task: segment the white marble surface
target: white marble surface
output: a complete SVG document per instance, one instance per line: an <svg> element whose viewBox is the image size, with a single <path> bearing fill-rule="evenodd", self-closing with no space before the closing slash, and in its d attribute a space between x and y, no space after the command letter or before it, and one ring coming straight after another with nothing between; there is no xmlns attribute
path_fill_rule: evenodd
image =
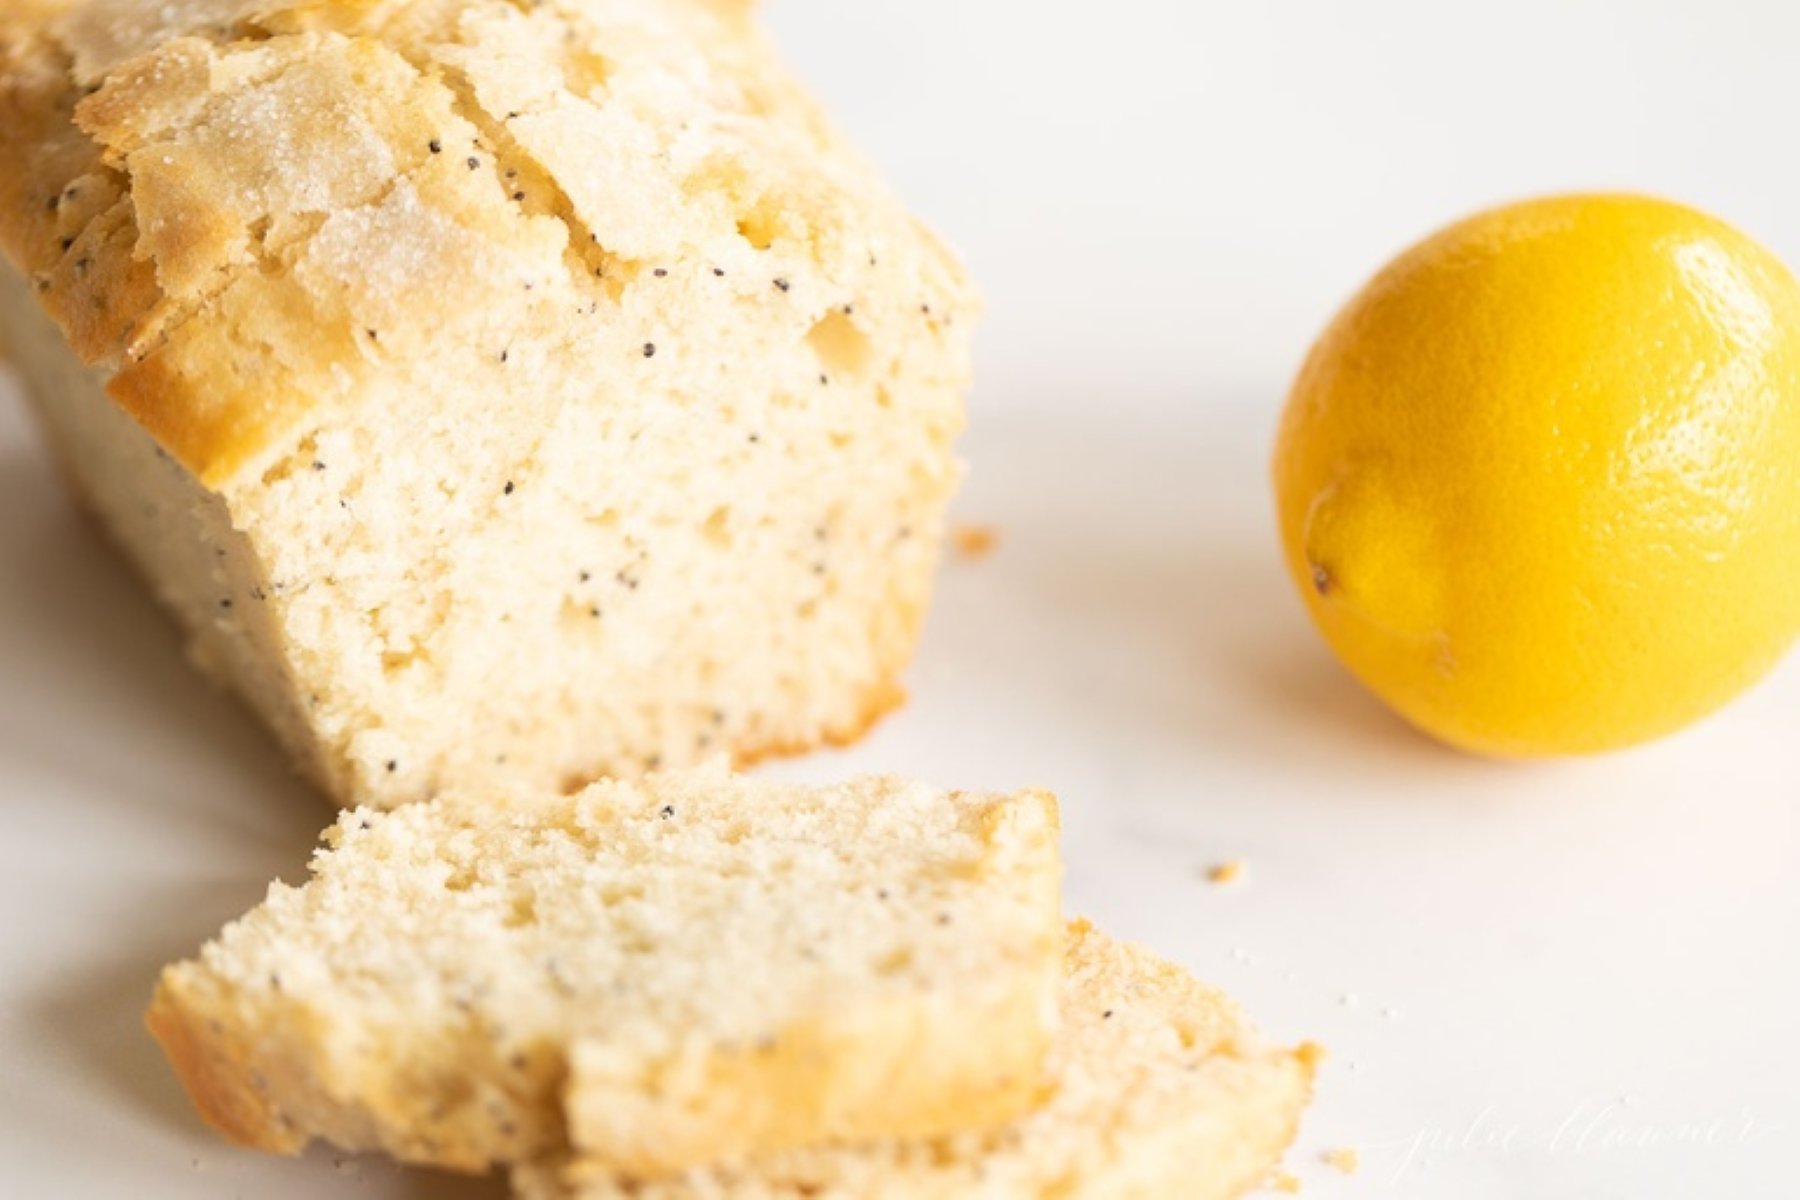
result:
<svg viewBox="0 0 1800 1200"><path fill-rule="evenodd" d="M1115 5L782 0L771 14L796 61L905 189L968 250L992 298L963 513L1001 530L997 554L947 567L908 707L857 749L769 767L794 778L889 767L959 785L1047 784L1064 796L1069 905L1225 984L1278 1036L1319 1038L1334 1051L1292 1163L1312 1196L1382 1195L1417 1200L1771 1200L1792 1195L1800 1124L1800 979L1792 950L1800 939L1800 662L1717 719L1655 748L1596 762L1509 768L1456 757L1413 736L1357 691L1321 650L1279 571L1263 474L1269 435L1288 373L1330 305L1401 242L1460 210L1506 195L1568 184L1637 184L1693 198L1734 216L1791 256L1800 251L1800 177L1782 148L1800 85L1787 63L1800 18L1771 4L1517 3L1503 10L1385 0L1223 6L1132 0ZM318 1153L287 1163L229 1150L199 1128L138 1022L155 971L257 899L269 877L298 878L324 812L245 717L193 677L137 584L68 507L12 396L0 396L0 1194L68 1198L498 1198L503 1189ZM1364 1169L1345 1179L1317 1161L1333 1146L1358 1147ZM1250 877L1229 889L1207 883L1207 867L1241 857Z"/></svg>

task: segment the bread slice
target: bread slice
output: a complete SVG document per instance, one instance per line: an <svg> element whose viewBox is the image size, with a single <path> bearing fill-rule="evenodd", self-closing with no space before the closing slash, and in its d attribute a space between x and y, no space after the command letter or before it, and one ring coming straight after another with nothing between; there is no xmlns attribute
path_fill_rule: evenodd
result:
<svg viewBox="0 0 1800 1200"><path fill-rule="evenodd" d="M1275 1049L1260 1041L1227 998L1146 951L1114 942L1081 921L1069 926L1066 976L1061 1001L1063 1028L1051 1055L1054 1092L1044 1107L999 1130L964 1132L937 1140L891 1141L789 1152L652 1182L634 1182L597 1163L532 1163L515 1171L515 1194L525 1200L1042 1200L1229 1200L1257 1187L1290 1143L1311 1088L1317 1048Z"/></svg>
<svg viewBox="0 0 1800 1200"><path fill-rule="evenodd" d="M247 698L310 774L342 803L388 807L455 787L555 787L730 753L740 761L854 737L893 703L926 606L956 460L976 300L959 264L898 202L784 70L744 2L723 0L9 0L0 6L0 251L0 326L70 477L185 628L197 663Z"/></svg>
<svg viewBox="0 0 1800 1200"><path fill-rule="evenodd" d="M295 1153L311 1139L472 1171L568 1148L627 1173L655 1173L736 1154L833 1138L931 1132L1003 1122L1040 1097L1062 957L1056 802L1046 793L976 796L880 777L819 789L753 781L710 770L599 784L573 796L514 801L448 798L387 813L352 811L332 827L303 887L280 886L192 960L166 970L147 1019L203 1115L230 1139L262 1149Z"/></svg>

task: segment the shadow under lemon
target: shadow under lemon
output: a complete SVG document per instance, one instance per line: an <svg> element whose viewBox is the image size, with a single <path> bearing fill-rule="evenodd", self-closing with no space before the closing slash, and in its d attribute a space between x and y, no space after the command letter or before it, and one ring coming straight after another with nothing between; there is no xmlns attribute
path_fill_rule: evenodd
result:
<svg viewBox="0 0 1800 1200"><path fill-rule="evenodd" d="M1001 530L1001 552L947 576L942 602L970 610L967 618L934 620L931 654L991 675L1005 671L1083 702L1046 706L1082 727L1070 735L1104 739L1180 741L1209 756L1291 771L1328 772L1403 764L1453 770L1484 766L1423 736L1370 695L1334 660L1313 629L1283 567L1266 466L1275 407L1272 402L1210 429L1169 417L1168 408L1129 417L1009 413L975 425L966 452L976 466L963 507Z"/></svg>

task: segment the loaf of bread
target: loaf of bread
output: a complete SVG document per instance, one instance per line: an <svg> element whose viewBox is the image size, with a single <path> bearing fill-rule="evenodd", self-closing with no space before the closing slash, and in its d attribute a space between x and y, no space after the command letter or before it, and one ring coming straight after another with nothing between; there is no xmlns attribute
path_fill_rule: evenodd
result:
<svg viewBox="0 0 1800 1200"><path fill-rule="evenodd" d="M626 1174L651 1175L719 1158L820 1141L995 1126L1041 1098L1063 954L1055 800L1042 792L1006 797L948 793L888 778L817 788L760 783L704 771L600 783L575 796L519 800L443 798L391 812L353 811L338 821L303 887L273 886L266 902L162 978L148 1021L204 1117L233 1140L263 1149L293 1153L316 1137L350 1150L379 1149L406 1161L470 1170L568 1150Z"/></svg>
<svg viewBox="0 0 1800 1200"><path fill-rule="evenodd" d="M1258 1186L1288 1147L1310 1093L1316 1049L1278 1050L1262 1042L1224 996L1143 950L1117 943L1079 921L1070 927L1060 1036L1051 1053L1053 1091L1046 1106L999 1130L966 1132L937 1140L892 1141L790 1152L652 1182L634 1182L598 1164L540 1160L514 1171L519 1200L1046 1200L1231 1200Z"/></svg>
<svg viewBox="0 0 1800 1200"><path fill-rule="evenodd" d="M728 752L739 761L853 737L893 703L926 606L961 429L975 300L959 264L895 199L788 75L740 0L6 0L0 13L0 325L69 477L185 628L198 664L247 698L310 774L343 803L389 807L456 787L558 788Z"/></svg>

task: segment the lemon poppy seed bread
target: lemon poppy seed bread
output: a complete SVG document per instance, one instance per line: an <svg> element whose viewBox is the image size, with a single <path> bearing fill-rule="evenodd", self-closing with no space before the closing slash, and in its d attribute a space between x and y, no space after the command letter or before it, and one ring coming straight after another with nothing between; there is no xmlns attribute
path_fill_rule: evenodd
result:
<svg viewBox="0 0 1800 1200"><path fill-rule="evenodd" d="M515 1171L516 1195L526 1200L1045 1200L1233 1200L1262 1183L1290 1143L1310 1093L1317 1048L1280 1049L1259 1038L1230 1001L1173 965L1076 921L1069 929L1061 1031L1050 1055L1051 1092L1045 1105L1004 1127L941 1138L818 1147L724 1164L658 1180L631 1180L592 1162L550 1160Z"/></svg>
<svg viewBox="0 0 1800 1200"><path fill-rule="evenodd" d="M236 1142L291 1153L313 1139L466 1171L567 1152L635 1176L836 1138L938 1133L1008 1120L1041 1098L1063 954L1055 800L1035 791L1008 797L950 793L887 778L812 789L693 772L600 783L572 797L440 799L387 813L359 809L340 819L303 887L281 886L192 960L165 971L148 1020L204 1117Z"/></svg>
<svg viewBox="0 0 1800 1200"><path fill-rule="evenodd" d="M387 807L456 786L558 787L726 752L741 760L853 737L893 703L927 602L963 414L975 301L958 263L905 211L783 70L744 4L696 0L358 0L14 0L0 16L0 243L12 267L0 289L0 323L69 477L184 626L199 665L246 697L311 775L342 802Z"/></svg>

